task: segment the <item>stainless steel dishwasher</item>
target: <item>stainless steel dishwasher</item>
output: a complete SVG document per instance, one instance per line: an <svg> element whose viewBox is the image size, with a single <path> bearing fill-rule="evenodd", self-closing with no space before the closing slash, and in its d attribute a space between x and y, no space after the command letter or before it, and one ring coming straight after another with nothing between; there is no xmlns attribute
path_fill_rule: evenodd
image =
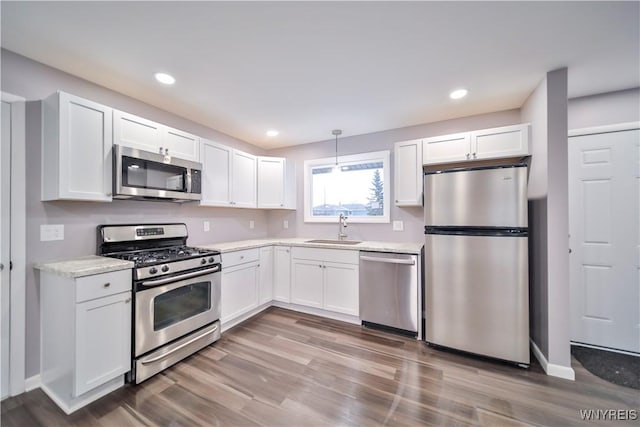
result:
<svg viewBox="0 0 640 427"><path fill-rule="evenodd" d="M421 281L418 255L361 251L359 265L359 296L360 318L363 325L374 327L379 326L421 338L422 332L422 322L420 321Z"/></svg>

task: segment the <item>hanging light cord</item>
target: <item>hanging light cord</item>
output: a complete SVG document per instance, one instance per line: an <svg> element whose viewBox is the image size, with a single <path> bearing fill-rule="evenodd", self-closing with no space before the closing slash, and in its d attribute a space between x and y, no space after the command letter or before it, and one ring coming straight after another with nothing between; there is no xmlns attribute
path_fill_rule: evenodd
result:
<svg viewBox="0 0 640 427"><path fill-rule="evenodd" d="M335 135L335 165L337 168L338 164L338 136L341 135L342 131L340 129L336 129L332 131L332 134Z"/></svg>

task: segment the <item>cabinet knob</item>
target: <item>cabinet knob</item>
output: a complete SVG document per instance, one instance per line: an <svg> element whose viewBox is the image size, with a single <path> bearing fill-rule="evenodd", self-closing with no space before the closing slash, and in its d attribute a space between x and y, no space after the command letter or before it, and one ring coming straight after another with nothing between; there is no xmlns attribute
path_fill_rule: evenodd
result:
<svg viewBox="0 0 640 427"><path fill-rule="evenodd" d="M108 282L102 285L104 286L102 287L106 288L110 287L111 283L110 285L110 282Z"/></svg>
<svg viewBox="0 0 640 427"><path fill-rule="evenodd" d="M165 148L164 150L164 154L167 155L169 154L169 152L168 148Z"/></svg>
<svg viewBox="0 0 640 427"><path fill-rule="evenodd" d="M396 198L395 203L398 203L398 200Z"/></svg>
<svg viewBox="0 0 640 427"><path fill-rule="evenodd" d="M159 154L163 154L163 147L159 147Z"/></svg>
<svg viewBox="0 0 640 427"><path fill-rule="evenodd" d="M317 265L320 267L318 268L322 268L322 265L321 264Z"/></svg>
<svg viewBox="0 0 640 427"><path fill-rule="evenodd" d="M131 302L132 299L131 298L127 298L124 302L127 303Z"/></svg>
<svg viewBox="0 0 640 427"><path fill-rule="evenodd" d="M470 155L468 152L466 155L466 159L470 159Z"/></svg>
<svg viewBox="0 0 640 427"><path fill-rule="evenodd" d="M244 256L240 256L240 259L244 259Z"/></svg>
<svg viewBox="0 0 640 427"><path fill-rule="evenodd" d="M476 158L476 153L475 152L472 154L473 158Z"/></svg>

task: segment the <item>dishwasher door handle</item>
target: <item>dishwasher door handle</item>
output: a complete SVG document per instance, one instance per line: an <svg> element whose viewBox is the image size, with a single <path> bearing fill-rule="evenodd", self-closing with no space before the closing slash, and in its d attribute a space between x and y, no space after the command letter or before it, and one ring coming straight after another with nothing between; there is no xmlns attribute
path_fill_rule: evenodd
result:
<svg viewBox="0 0 640 427"><path fill-rule="evenodd" d="M415 265L415 260L411 259L404 259L388 258L384 258L364 256L360 255L360 260L375 262L387 263L394 264L411 265Z"/></svg>

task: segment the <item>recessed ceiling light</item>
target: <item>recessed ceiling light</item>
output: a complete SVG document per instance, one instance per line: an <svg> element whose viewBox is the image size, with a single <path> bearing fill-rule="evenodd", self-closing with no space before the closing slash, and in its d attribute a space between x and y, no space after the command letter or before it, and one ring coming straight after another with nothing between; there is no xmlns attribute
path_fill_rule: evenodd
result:
<svg viewBox="0 0 640 427"><path fill-rule="evenodd" d="M280 133L276 130L268 130L266 133L266 135L270 137L274 137L278 135Z"/></svg>
<svg viewBox="0 0 640 427"><path fill-rule="evenodd" d="M164 73L155 73L155 77L157 81L163 84L168 85L173 85L176 81L174 77L168 74Z"/></svg>
<svg viewBox="0 0 640 427"><path fill-rule="evenodd" d="M452 91L450 94L450 98L453 99L460 99L466 96L468 92L466 89L459 89Z"/></svg>

